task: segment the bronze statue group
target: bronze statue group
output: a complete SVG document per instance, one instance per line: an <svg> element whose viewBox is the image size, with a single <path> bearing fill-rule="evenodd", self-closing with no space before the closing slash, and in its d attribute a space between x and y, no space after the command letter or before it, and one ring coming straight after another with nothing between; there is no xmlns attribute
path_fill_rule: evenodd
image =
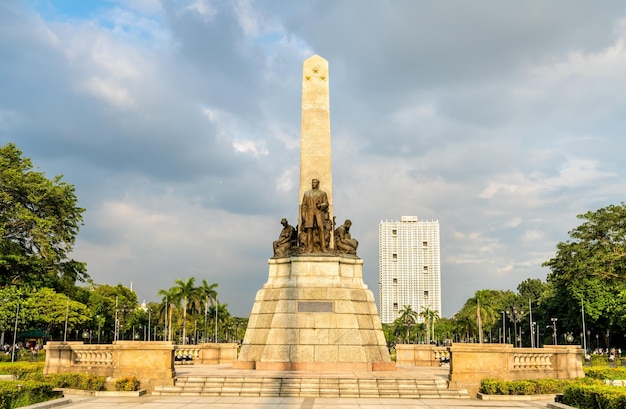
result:
<svg viewBox="0 0 626 409"><path fill-rule="evenodd" d="M356 255L356 250L358 246L358 241L352 238L350 233L351 221L347 219L342 226L335 228L335 220L330 218L328 211L329 205L326 193L319 189L319 179L312 179L312 189L304 193L300 213L300 222L297 227L292 227L284 217L281 221L283 228L277 240L273 242L274 257L286 257L297 254L343 254ZM331 232L334 236L334 249L331 244Z"/></svg>

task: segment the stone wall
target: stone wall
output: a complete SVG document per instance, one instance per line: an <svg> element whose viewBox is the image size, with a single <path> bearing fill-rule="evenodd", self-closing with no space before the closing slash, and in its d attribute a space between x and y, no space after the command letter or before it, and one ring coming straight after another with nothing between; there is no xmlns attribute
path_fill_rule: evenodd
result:
<svg viewBox="0 0 626 409"><path fill-rule="evenodd" d="M441 358L450 356L449 348L432 345L422 344L396 344L396 361L397 365L426 366L440 366Z"/></svg>
<svg viewBox="0 0 626 409"><path fill-rule="evenodd" d="M553 378L558 379L571 379L584 376L582 365L584 351L578 346L546 346L542 348L516 348L508 344L454 344L450 348L450 362L449 385L450 389L467 389L471 396L475 396L478 391L481 379L486 378L494 378L502 380L515 380Z"/></svg>
<svg viewBox="0 0 626 409"><path fill-rule="evenodd" d="M177 345L175 353L177 355L186 355L192 357L192 362L196 364L206 364L210 365L227 364L233 364L237 359L237 355L238 343L201 343L203 344L191 345Z"/></svg>
<svg viewBox="0 0 626 409"><path fill-rule="evenodd" d="M237 352L237 344L208 344L177 346L170 342L118 341L112 344L85 344L81 342L49 342L45 345L46 355L44 374L57 373L83 373L110 377L114 379L133 376L140 380L142 389L152 390L156 386L171 386L176 374L174 364L175 354L183 354L192 356L194 364L217 364L232 363L236 360Z"/></svg>

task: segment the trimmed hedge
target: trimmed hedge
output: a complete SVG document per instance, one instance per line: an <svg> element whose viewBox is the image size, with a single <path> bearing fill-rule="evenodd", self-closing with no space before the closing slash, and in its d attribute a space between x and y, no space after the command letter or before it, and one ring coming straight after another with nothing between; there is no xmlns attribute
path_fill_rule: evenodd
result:
<svg viewBox="0 0 626 409"><path fill-rule="evenodd" d="M562 403L581 409L622 409L626 408L626 389L622 387L608 386L601 384L592 385L572 384L565 388L563 392L563 398Z"/></svg>
<svg viewBox="0 0 626 409"><path fill-rule="evenodd" d="M0 363L0 374L10 375L14 375L17 379L21 379L25 376L29 374L42 374L45 363L37 362L32 363L28 362L16 362L12 363L8 363Z"/></svg>
<svg viewBox="0 0 626 409"><path fill-rule="evenodd" d="M59 397L58 393L54 391L51 385L44 383L32 381L25 381L21 382L13 381L0 381L0 409L13 409L18 407L25 406L53 399Z"/></svg>
<svg viewBox="0 0 626 409"><path fill-rule="evenodd" d="M547 394L553 394L562 393L567 386L573 383L573 380L563 379L545 379L531 380L503 381L489 378L485 378L481 380L479 392L484 394L495 395L524 395Z"/></svg>
<svg viewBox="0 0 626 409"><path fill-rule="evenodd" d="M604 380L615 380L626 379L626 367L616 367L596 366L594 367L584 367L585 376L590 378Z"/></svg>
<svg viewBox="0 0 626 409"><path fill-rule="evenodd" d="M75 373L56 373L47 375L37 374L31 374L25 377L25 379L42 382L49 384L55 388L65 388L86 390L95 391L101 391L106 389L106 376L99 376Z"/></svg>

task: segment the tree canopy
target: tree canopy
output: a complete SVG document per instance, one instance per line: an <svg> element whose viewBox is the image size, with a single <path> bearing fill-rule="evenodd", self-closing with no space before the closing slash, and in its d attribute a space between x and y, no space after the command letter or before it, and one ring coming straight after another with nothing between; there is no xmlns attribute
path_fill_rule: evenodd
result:
<svg viewBox="0 0 626 409"><path fill-rule="evenodd" d="M583 223L569 232L570 239L565 242L558 243L555 257L543 263L552 270L547 279L553 294L549 307L555 312L555 316L563 317L565 326L580 322L582 307L588 318L592 332L623 332L626 328L624 319L626 286L626 204L610 205L595 211L590 211L577 216Z"/></svg>
<svg viewBox="0 0 626 409"><path fill-rule="evenodd" d="M31 160L22 156L22 152L14 145L10 143L0 148L0 286L15 284L33 288L50 287L59 290L67 290L75 285L76 280L83 281L88 277L85 264L69 258L82 221L83 209L77 206L77 200L73 186L62 181L62 175L49 179L41 172L34 170Z"/></svg>

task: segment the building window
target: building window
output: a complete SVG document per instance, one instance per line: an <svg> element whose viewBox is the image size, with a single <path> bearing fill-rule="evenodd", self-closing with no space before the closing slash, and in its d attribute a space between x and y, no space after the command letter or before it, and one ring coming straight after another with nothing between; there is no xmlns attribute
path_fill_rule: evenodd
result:
<svg viewBox="0 0 626 409"><path fill-rule="evenodd" d="M424 241L423 244L424 247L427 247L428 246L428 242L426 241Z"/></svg>
<svg viewBox="0 0 626 409"><path fill-rule="evenodd" d="M428 291L424 291L424 298L428 298L429 294L429 292Z"/></svg>
<svg viewBox="0 0 626 409"><path fill-rule="evenodd" d="M392 257L393 261L397 261L397 254L394 253L393 255L392 253Z"/></svg>
<svg viewBox="0 0 626 409"><path fill-rule="evenodd" d="M393 309L396 310L398 309L398 303L393 303Z"/></svg>
<svg viewBox="0 0 626 409"><path fill-rule="evenodd" d="M397 235L397 229L392 229L392 235Z"/></svg>
<svg viewBox="0 0 626 409"><path fill-rule="evenodd" d="M397 284L398 282L397 278L393 278L392 280L393 284Z"/></svg>

